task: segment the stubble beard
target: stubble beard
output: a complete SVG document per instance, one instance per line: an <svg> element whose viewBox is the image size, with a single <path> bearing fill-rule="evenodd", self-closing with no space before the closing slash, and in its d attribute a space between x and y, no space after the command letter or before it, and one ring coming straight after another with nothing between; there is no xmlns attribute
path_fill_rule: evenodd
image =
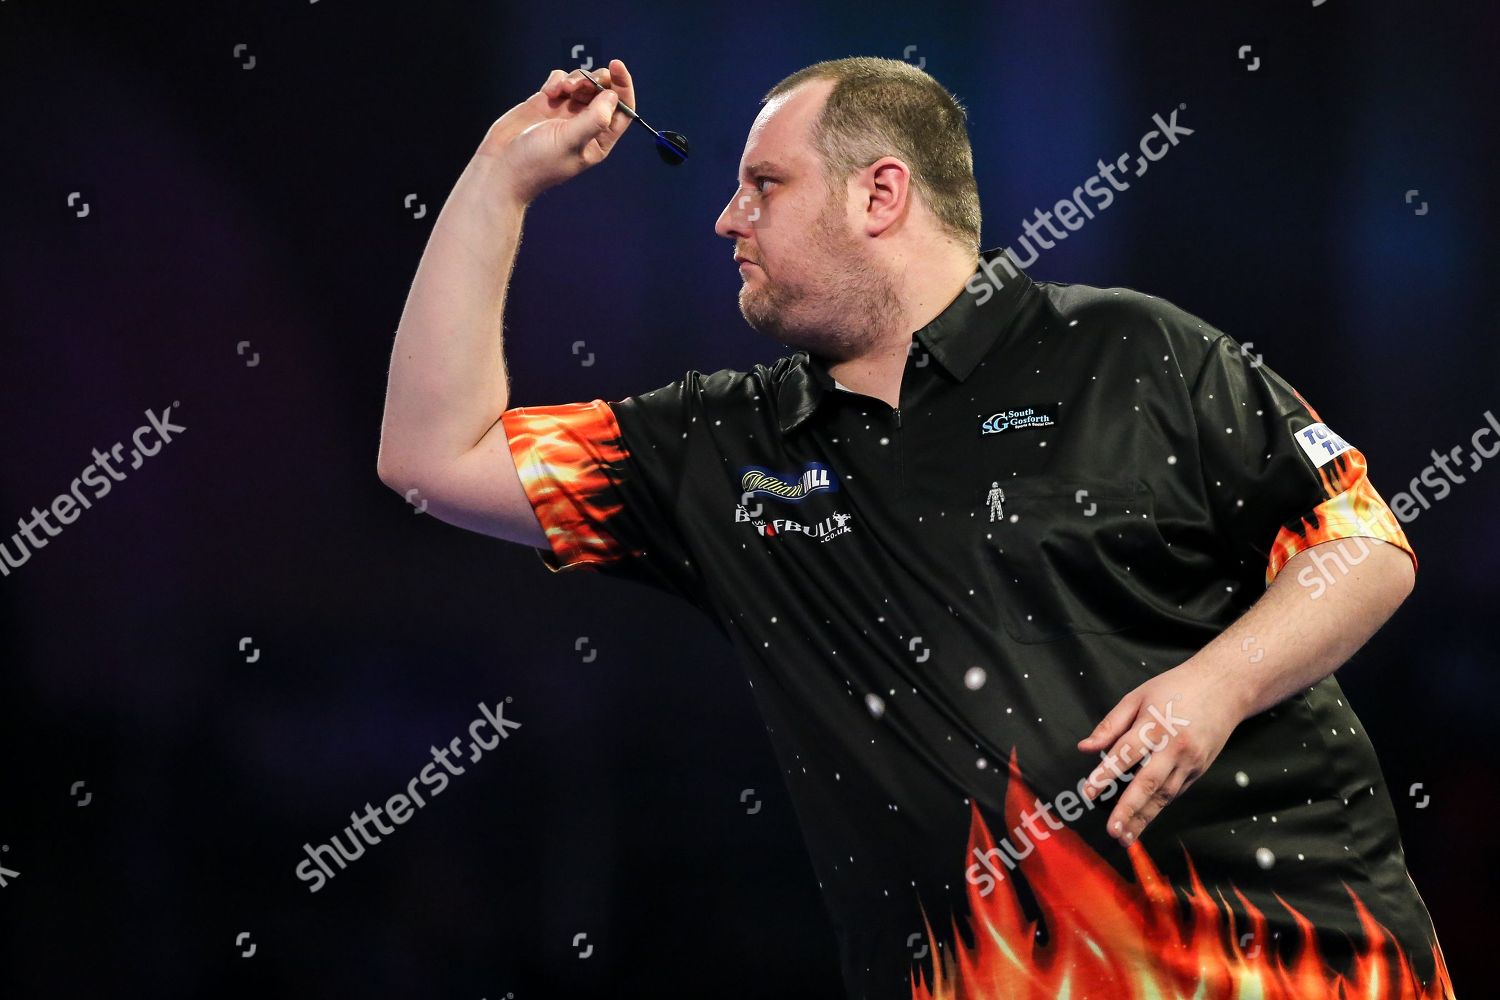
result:
<svg viewBox="0 0 1500 1000"><path fill-rule="evenodd" d="M832 197L814 223L809 258L816 263L801 274L774 276L761 265L760 287L753 287L748 279L740 290L739 303L742 316L753 329L791 347L833 360L843 359L878 341L900 314L899 301L891 281L863 254L860 242L841 228L836 214L842 207L842 201Z"/></svg>

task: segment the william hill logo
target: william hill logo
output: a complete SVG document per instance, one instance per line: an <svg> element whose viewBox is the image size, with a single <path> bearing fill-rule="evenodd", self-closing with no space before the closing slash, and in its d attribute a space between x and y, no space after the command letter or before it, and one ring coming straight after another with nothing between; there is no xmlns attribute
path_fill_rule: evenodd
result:
<svg viewBox="0 0 1500 1000"><path fill-rule="evenodd" d="M741 488L746 498L758 495L769 496L786 502L797 503L816 493L826 491L837 492L837 480L831 469L820 463L808 463L800 475L784 478L766 468L758 466L748 466L741 470Z"/></svg>
<svg viewBox="0 0 1500 1000"><path fill-rule="evenodd" d="M1056 406L1035 406L1018 409L1004 410L993 414L981 423L981 435L1056 426Z"/></svg>

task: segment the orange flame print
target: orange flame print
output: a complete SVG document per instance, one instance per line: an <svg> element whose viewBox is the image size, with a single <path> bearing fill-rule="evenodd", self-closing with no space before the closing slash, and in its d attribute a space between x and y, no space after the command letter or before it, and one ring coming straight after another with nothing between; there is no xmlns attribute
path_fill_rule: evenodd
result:
<svg viewBox="0 0 1500 1000"><path fill-rule="evenodd" d="M1328 498L1291 525L1282 527L1271 545L1265 580L1268 586L1288 561L1300 551L1323 542L1358 536L1377 538L1405 550L1416 565L1416 556L1396 517L1368 478L1365 456L1356 449L1351 449L1333 459L1328 468L1318 470L1320 481Z"/></svg>
<svg viewBox="0 0 1500 1000"><path fill-rule="evenodd" d="M606 527L622 508L615 485L627 456L614 412L602 398L590 402L510 408L500 415L520 480L551 545L557 569L580 564L613 562L627 554L624 546Z"/></svg>

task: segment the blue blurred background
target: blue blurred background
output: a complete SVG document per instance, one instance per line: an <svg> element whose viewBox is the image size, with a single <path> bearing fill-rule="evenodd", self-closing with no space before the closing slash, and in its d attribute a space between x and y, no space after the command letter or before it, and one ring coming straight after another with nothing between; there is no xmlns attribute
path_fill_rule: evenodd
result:
<svg viewBox="0 0 1500 1000"><path fill-rule="evenodd" d="M9 996L742 997L838 995L836 943L750 691L724 638L683 602L638 585L544 570L534 552L418 516L374 474L390 342L432 221L487 126L559 67L626 59L647 120L692 138L692 162L672 171L642 138L628 137L603 166L544 196L529 211L506 321L514 406L624 397L699 370L767 363L785 351L742 323L730 244L713 234L761 95L782 76L818 60L860 53L910 59L968 106L988 246L1012 243L1034 209L1051 207L1175 108L1192 135L1030 269L1034 279L1134 287L1175 301L1256 350L1364 454L1386 499L1500 409L1496 316L1495 15L1475 4L1004 3L962 11L889 4L541 8L533 4L272 2L100 6L12 0L0 8L0 536L164 406L188 429L0 583L0 863L18 874L0 892L0 995ZM1500 698L1494 640L1500 459L1405 527L1422 562L1414 597L1339 676L1381 754L1414 880L1432 912L1459 991L1482 984L1498 867L1491 846L1497 778L1489 739ZM388 799L488 704L507 698L521 730L315 895L293 873L303 847L339 834L352 810Z"/></svg>

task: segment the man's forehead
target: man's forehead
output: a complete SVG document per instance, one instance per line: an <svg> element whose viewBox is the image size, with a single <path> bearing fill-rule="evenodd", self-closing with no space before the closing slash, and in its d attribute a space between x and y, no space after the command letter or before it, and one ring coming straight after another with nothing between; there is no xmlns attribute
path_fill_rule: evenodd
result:
<svg viewBox="0 0 1500 1000"><path fill-rule="evenodd" d="M767 169L788 169L808 155L808 138L813 123L835 81L815 78L799 85L789 92L772 99L760 111L750 129L742 158L742 175L752 175Z"/></svg>

